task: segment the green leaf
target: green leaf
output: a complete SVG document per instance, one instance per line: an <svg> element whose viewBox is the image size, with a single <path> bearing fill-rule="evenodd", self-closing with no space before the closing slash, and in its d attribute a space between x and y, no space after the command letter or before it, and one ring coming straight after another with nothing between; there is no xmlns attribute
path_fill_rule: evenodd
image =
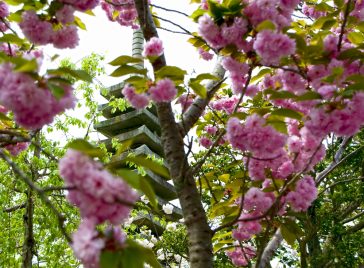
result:
<svg viewBox="0 0 364 268"><path fill-rule="evenodd" d="M107 251L103 251L100 256L100 268L117 268L121 267L118 265L121 263L121 259L122 255L121 252L115 252Z"/></svg>
<svg viewBox="0 0 364 268"><path fill-rule="evenodd" d="M148 198L153 208L157 208L158 207L158 203L156 197L156 195L152 187L147 180L135 172L131 170L127 169L119 169L114 171L115 173L121 177L133 188L144 193Z"/></svg>
<svg viewBox="0 0 364 268"><path fill-rule="evenodd" d="M297 96L293 93L289 91L279 91L269 90L269 89L264 91L265 94L269 94L270 95L269 99L271 100L282 99L291 99L296 97Z"/></svg>
<svg viewBox="0 0 364 268"><path fill-rule="evenodd" d="M347 35L347 37L351 43L356 44L354 45L358 45L362 43L363 43L364 39L364 34L360 32L349 32Z"/></svg>
<svg viewBox="0 0 364 268"><path fill-rule="evenodd" d="M90 144L90 143L83 139L76 139L67 144L67 146L65 147L77 150L84 153L89 156L92 157L97 157L101 158L105 155L104 151Z"/></svg>
<svg viewBox="0 0 364 268"><path fill-rule="evenodd" d="M274 23L270 20L266 20L262 22L256 27L256 31L261 32L259 31L268 30L275 30L276 27Z"/></svg>
<svg viewBox="0 0 364 268"><path fill-rule="evenodd" d="M285 108L280 108L271 112L271 115L276 115L291 118L299 120L303 119L302 118L302 114L294 110L289 109Z"/></svg>
<svg viewBox="0 0 364 268"><path fill-rule="evenodd" d="M161 79L165 78L169 78L174 81L182 81L184 80L184 76L187 72L186 71L174 66L165 66L163 67L157 71L155 73L156 78Z"/></svg>
<svg viewBox="0 0 364 268"><path fill-rule="evenodd" d="M196 81L194 82L190 81L189 83L189 87L193 88L192 89L196 94L202 98L206 98L207 96L207 91L205 87L200 84L200 83Z"/></svg>
<svg viewBox="0 0 364 268"><path fill-rule="evenodd" d="M296 97L295 100L298 101L304 101L317 99L321 99L322 97L319 93L312 91L308 91L310 92L307 92L301 95Z"/></svg>
<svg viewBox="0 0 364 268"><path fill-rule="evenodd" d="M282 236L284 239L290 246L294 246L294 243L296 239L296 235L289 230L283 223L280 227Z"/></svg>
<svg viewBox="0 0 364 268"><path fill-rule="evenodd" d="M19 72L33 72L37 70L38 68L37 60L33 59L29 61L27 60L21 64L16 66L15 70Z"/></svg>
<svg viewBox="0 0 364 268"><path fill-rule="evenodd" d="M143 62L143 59L129 56L125 55L118 57L109 63L110 65L114 66L118 66L123 65L129 63L139 63Z"/></svg>
<svg viewBox="0 0 364 268"><path fill-rule="evenodd" d="M136 156L132 157L133 156L125 158L126 161L129 161L141 166L149 169L155 173L169 180L170 176L168 169L164 166L158 163L157 162L147 158L144 156Z"/></svg>
<svg viewBox="0 0 364 268"><path fill-rule="evenodd" d="M219 80L219 78L209 73L201 73L203 74L199 74L196 78L193 79L196 81L211 80Z"/></svg>
<svg viewBox="0 0 364 268"><path fill-rule="evenodd" d="M76 79L85 81L91 83L93 79L92 78L88 73L82 70L76 70L66 67L61 67L57 69L48 70L47 72L50 74L55 75L68 75L73 77Z"/></svg>
<svg viewBox="0 0 364 268"><path fill-rule="evenodd" d="M58 100L59 100L64 96L65 92L64 88L63 88L60 86L56 84L52 83L49 83L48 81L47 85L50 90L55 98Z"/></svg>
<svg viewBox="0 0 364 268"><path fill-rule="evenodd" d="M125 250L123 256L128 255L130 259L135 261L129 262L129 260L126 266L124 262L123 263L123 268L144 268L144 263L150 264L149 265L153 268L162 268L162 267L156 258L152 250L144 247L134 241L133 241L129 239L127 241L126 253ZM141 264L143 266L138 266ZM131 259L130 257L131 255L132 257Z"/></svg>
<svg viewBox="0 0 364 268"><path fill-rule="evenodd" d="M360 59L364 59L364 53L359 50L360 49L354 48L349 48L351 49L347 49L343 51L342 51L338 57L338 59L342 60L349 59L354 61Z"/></svg>
<svg viewBox="0 0 364 268"><path fill-rule="evenodd" d="M258 74L252 77L251 82L252 83L254 83L258 81L266 75L271 73L271 69L269 68L263 68L265 69L261 69L258 73Z"/></svg>
<svg viewBox="0 0 364 268"><path fill-rule="evenodd" d="M15 44L20 46L24 43L23 39L19 38L17 35L13 34L4 34L4 35L0 37L0 42L9 43Z"/></svg>
<svg viewBox="0 0 364 268"><path fill-rule="evenodd" d="M145 75L147 74L147 70L145 69L139 69L136 67L125 64L126 65L122 65L115 70L110 74L110 76L115 77L119 77L130 74L138 74Z"/></svg>
<svg viewBox="0 0 364 268"><path fill-rule="evenodd" d="M74 21L77 26L81 29L83 30L87 30L86 27L86 26L79 17L75 16L74 17Z"/></svg>

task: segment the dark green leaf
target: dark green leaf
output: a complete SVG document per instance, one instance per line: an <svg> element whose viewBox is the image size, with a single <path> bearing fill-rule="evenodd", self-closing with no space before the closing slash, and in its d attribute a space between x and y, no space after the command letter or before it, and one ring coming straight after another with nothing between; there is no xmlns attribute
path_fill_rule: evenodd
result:
<svg viewBox="0 0 364 268"><path fill-rule="evenodd" d="M171 178L170 177L168 169L164 166L154 161L143 156L130 156L132 157L128 157L124 160L132 162L136 164L149 169L155 173L167 179Z"/></svg>
<svg viewBox="0 0 364 268"><path fill-rule="evenodd" d="M100 158L104 156L106 154L99 148L95 147L85 140L83 139L77 139L68 143L66 147L80 151L91 157L98 157Z"/></svg>
<svg viewBox="0 0 364 268"><path fill-rule="evenodd" d="M280 116L287 117L299 120L303 119L302 118L302 114L296 111L289 109L283 108L279 108L281 109L277 109L271 112L271 115L276 115Z"/></svg>
<svg viewBox="0 0 364 268"><path fill-rule="evenodd" d="M115 171L114 172L125 180L131 187L144 193L148 198L153 208L157 208L157 204L158 205L155 193L152 187L147 180L135 172L131 170L127 169L119 169Z"/></svg>
<svg viewBox="0 0 364 268"><path fill-rule="evenodd" d="M184 80L184 76L187 72L186 71L174 66L165 66L163 67L157 71L155 73L156 78L161 79L165 78L169 78L174 81L182 81Z"/></svg>
<svg viewBox="0 0 364 268"><path fill-rule="evenodd" d="M144 61L140 58L137 58L129 56L123 55L124 56L120 56L109 63L110 65L114 66L118 66L123 65L129 63L140 63Z"/></svg>
<svg viewBox="0 0 364 268"><path fill-rule="evenodd" d="M110 76L117 77L118 77L130 74L138 74L145 75L147 74L147 70L145 69L139 69L136 67L128 65L127 66L126 64L119 67L110 74Z"/></svg>
<svg viewBox="0 0 364 268"><path fill-rule="evenodd" d="M122 262L121 261L122 254L119 252L104 251L101 253L100 260L100 268L117 268L121 267L118 265Z"/></svg>

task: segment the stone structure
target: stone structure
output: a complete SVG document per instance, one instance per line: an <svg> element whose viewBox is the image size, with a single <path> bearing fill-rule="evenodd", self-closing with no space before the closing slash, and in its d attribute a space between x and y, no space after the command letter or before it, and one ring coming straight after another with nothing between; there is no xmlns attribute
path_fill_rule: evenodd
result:
<svg viewBox="0 0 364 268"><path fill-rule="evenodd" d="M136 110L132 108L128 108L124 111L116 110L113 114L111 108L106 104L98 106L106 120L104 120L94 126L97 131L107 137L103 142L106 146L109 152L113 152L111 140L116 139L121 142L129 141L133 142L129 150L113 158L111 163L116 168L127 168L125 158L131 153L136 156L145 156L152 155L159 158L163 158L163 150L160 138L161 131L155 107L152 107L140 110ZM176 193L173 186L168 182L168 178L164 178L147 169L144 178L149 181L155 192L158 198L159 207L159 211L154 211L154 215L159 215L164 212L161 210L161 206L177 198ZM134 223L140 226L145 225L149 227L154 233L162 233L163 229L157 222L153 221L153 215L140 215L134 219ZM143 37L140 31L136 30L133 35L133 57L140 57L142 52L143 42ZM121 91L124 86L123 82L107 89L102 95L108 100L113 96L117 98L123 98ZM176 221L182 217L182 213L180 208L174 206L172 215L165 215L168 220ZM143 63L136 66L143 69Z"/></svg>

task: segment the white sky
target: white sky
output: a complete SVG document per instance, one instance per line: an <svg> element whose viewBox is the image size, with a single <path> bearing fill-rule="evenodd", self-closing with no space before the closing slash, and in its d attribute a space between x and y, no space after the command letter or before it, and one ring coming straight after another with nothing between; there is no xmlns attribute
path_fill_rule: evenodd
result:
<svg viewBox="0 0 364 268"><path fill-rule="evenodd" d="M65 57L70 57L74 62L94 52L105 55L106 59L106 63L121 55L131 55L132 29L120 26L117 22L110 22L107 18L105 12L99 7L94 10L95 16L91 16L79 13L77 14L86 25L88 31L79 30L80 43L78 47L74 49L59 50L53 48L50 44L46 48L46 54L50 56L55 54L59 54L61 59ZM159 29L160 38L163 40L167 62L168 65L174 65L186 70L189 74L194 70L201 72L211 72L214 63L201 60L195 48L187 42L189 36L185 35L170 33ZM190 15L198 5L189 5L190 0L176 0L172 1L160 0L152 0L153 4L184 12ZM181 15L174 13L166 12L156 8L155 10L159 16L170 20L181 25L185 28L192 32L197 31L196 25L189 19ZM114 78L105 76L100 79L106 86L110 86L114 84L119 83L122 78ZM174 26L161 21L162 27L175 30L180 30ZM112 73L113 67L111 66L106 66L107 73Z"/></svg>

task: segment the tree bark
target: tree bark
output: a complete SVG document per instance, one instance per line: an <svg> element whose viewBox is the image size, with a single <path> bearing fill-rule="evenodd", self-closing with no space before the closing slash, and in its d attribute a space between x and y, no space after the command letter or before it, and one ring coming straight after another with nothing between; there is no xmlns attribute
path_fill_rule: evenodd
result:
<svg viewBox="0 0 364 268"><path fill-rule="evenodd" d="M283 240L283 238L280 229L278 229L275 233L273 237L269 242L265 248L260 259L260 262L256 264L255 268L263 268L270 267L270 262L275 252L279 247L281 244Z"/></svg>
<svg viewBox="0 0 364 268"><path fill-rule="evenodd" d="M165 157L182 209L188 236L189 248L189 259L191 268L207 268L212 267L212 231L208 224L199 193L184 151L184 147L183 138L180 133L178 125L175 120L171 105L170 103L157 103L156 105L159 119L162 131L162 141ZM138 15L140 25L146 40L158 36L150 11L147 0L134 0ZM164 54L153 62L153 69L156 71L166 65Z"/></svg>
<svg viewBox="0 0 364 268"><path fill-rule="evenodd" d="M32 266L32 262L34 250L34 241L35 243L34 236L33 224L34 206L33 193L32 189L29 188L27 192L27 199L26 203L25 212L23 216L24 230L24 240L22 254L22 267L25 268L31 268Z"/></svg>

